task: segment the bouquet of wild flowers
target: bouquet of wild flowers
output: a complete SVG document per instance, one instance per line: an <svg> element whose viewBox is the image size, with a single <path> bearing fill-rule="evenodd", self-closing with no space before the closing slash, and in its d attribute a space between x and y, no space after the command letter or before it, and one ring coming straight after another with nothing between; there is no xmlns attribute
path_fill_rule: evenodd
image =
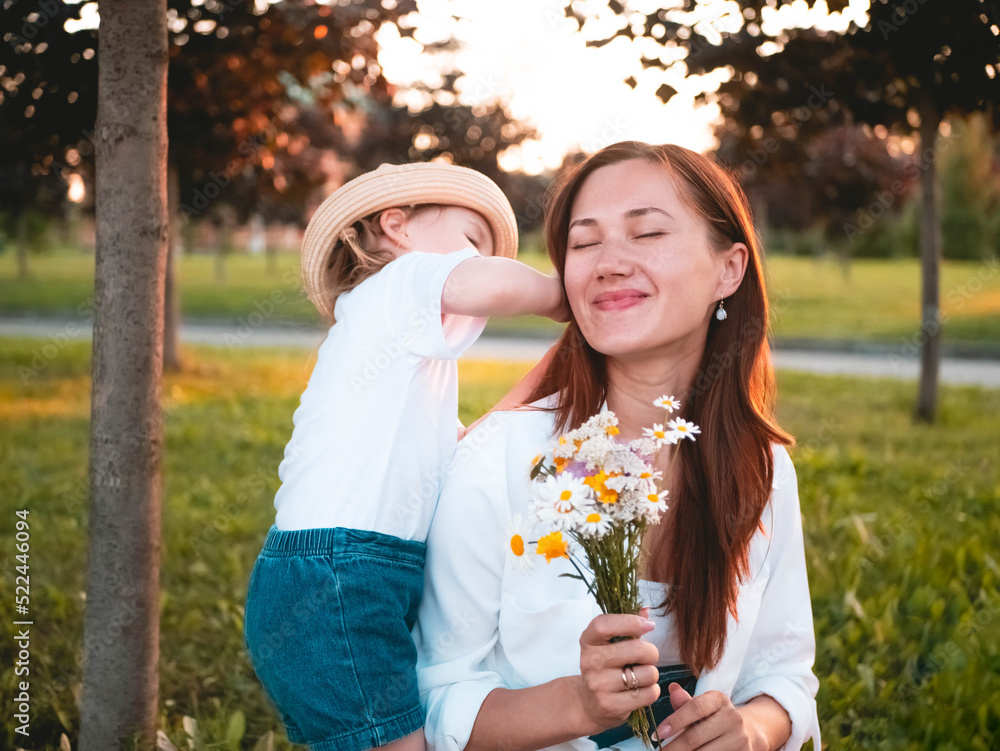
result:
<svg viewBox="0 0 1000 751"><path fill-rule="evenodd" d="M700 433L698 426L679 418L644 429L644 437L625 444L614 438L619 433L617 417L610 411L590 417L582 426L559 437L556 447L532 460L533 497L530 511L537 521L553 530L533 543L537 554L545 556L547 562L561 556L570 560L578 574L562 574L584 581L604 613L638 614L641 606L638 585L638 566L642 535L647 526L658 523L666 505L668 491L658 489L663 474L655 468L661 450ZM649 719L646 710L634 710L628 719L634 733L651 748ZM517 559L530 567L521 530L512 530L511 547ZM585 576L570 542L575 542L585 554L593 579ZM673 397L664 396L653 402L666 410L668 416L681 406ZM562 538L565 531L571 540Z"/></svg>

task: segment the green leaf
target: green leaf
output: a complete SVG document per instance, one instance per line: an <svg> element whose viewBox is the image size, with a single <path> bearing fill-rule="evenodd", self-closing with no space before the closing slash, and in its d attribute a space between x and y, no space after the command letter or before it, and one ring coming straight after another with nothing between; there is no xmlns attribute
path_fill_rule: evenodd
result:
<svg viewBox="0 0 1000 751"><path fill-rule="evenodd" d="M230 717L226 734L226 742L231 749L238 749L240 742L244 736L246 723L244 713L238 709Z"/></svg>

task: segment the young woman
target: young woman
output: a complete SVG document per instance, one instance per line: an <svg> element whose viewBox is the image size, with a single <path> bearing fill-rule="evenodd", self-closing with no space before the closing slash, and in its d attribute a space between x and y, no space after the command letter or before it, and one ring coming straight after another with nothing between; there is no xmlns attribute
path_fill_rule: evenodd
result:
<svg viewBox="0 0 1000 751"><path fill-rule="evenodd" d="M418 683L427 714L424 734L433 749L638 749L641 744L620 728L630 711L657 701L667 703L658 732L678 749L798 749L810 736L820 749L816 704L815 645L795 472L784 446L791 442L772 417L773 375L766 335L767 307L757 243L745 198L734 180L711 161L685 148L628 142L608 146L575 168L557 187L545 222L549 253L564 284L573 317L526 409L494 412L464 439L448 472L428 538L424 597L414 634L418 649ZM534 565L509 544L513 530L530 536L530 461L560 434L606 408L618 415L622 439L634 439L664 414L653 402L665 393L680 398L683 416L702 427L696 442L684 442L666 477L670 510L646 534L643 585L649 616L601 614L582 582L559 575L574 571L564 558ZM613 643L615 634L643 637Z"/></svg>

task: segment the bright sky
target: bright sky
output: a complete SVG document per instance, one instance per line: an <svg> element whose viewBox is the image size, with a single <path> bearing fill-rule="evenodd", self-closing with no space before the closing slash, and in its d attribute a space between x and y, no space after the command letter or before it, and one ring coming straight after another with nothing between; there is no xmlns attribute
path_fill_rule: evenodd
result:
<svg viewBox="0 0 1000 751"><path fill-rule="evenodd" d="M404 87L419 81L433 85L440 81L439 70L452 66L465 73L460 100L467 105L503 100L514 117L531 122L539 133L539 139L508 150L501 157L502 168L536 173L559 166L564 154L578 147L589 153L616 141L633 139L651 142L673 142L702 152L714 146L711 125L719 113L714 105L695 107L694 95L702 90L713 90L727 73L701 79L685 79L683 63L668 71L643 70L639 60L643 52L651 58L665 51L650 40L619 39L599 49L585 47L587 38L600 38L621 24L608 10L605 0L589 0L576 6L591 20L580 33L574 20L564 17L562 0L506 0L497 3L478 0L418 0L419 12L411 17L418 42L429 43L453 36L463 47L438 59L422 54L419 43L399 37L395 26L384 27L377 36L382 50L378 59L388 80ZM795 26L814 26L842 32L851 20L865 24L869 0L853 0L844 14L829 14L824 1L810 11L804 0L767 12L763 19L765 34ZM701 30L708 35L739 27L739 4L730 0L704 0L692 20L701 21ZM403 90L397 99L417 111L426 101L420 92ZM670 4L660 1L630 0L628 7L642 13ZM664 81L679 91L666 106L653 94ZM631 75L639 81L634 91L623 80Z"/></svg>
<svg viewBox="0 0 1000 751"><path fill-rule="evenodd" d="M686 79L682 62L665 71L641 69L640 56L657 57L667 53L651 40L619 38L602 48L586 48L587 39L608 37L622 22L608 10L606 0L583 0L575 8L589 19L581 33L575 21L565 17L562 0L418 0L418 12L404 19L415 27L416 40L401 38L395 25L384 26L378 33L379 61L386 79L400 86L397 101L417 111L428 103L426 95L408 87L420 81L431 86L441 83L441 70L462 70L460 102L467 105L504 101L510 114L535 126L539 138L502 152L500 166L509 171L521 170L533 174L558 167L566 153L579 148L589 153L615 141L635 139L656 143L671 142L704 152L715 146L711 125L719 115L715 105L695 106L694 97L699 91L712 91L728 74ZM790 27L815 27L843 32L851 21L863 26L871 0L852 0L843 13L829 14L825 0L820 0L811 11L804 0L795 0L779 9L764 8L763 33L770 35ZM740 5L733 0L701 0L694 14L669 11L676 19L698 24L697 29L710 39L740 26ZM680 0L626 0L625 5L640 19L657 8L676 7ZM436 56L422 54L422 45L451 38L461 43L458 50ZM98 26L97 3L83 0L82 19L69 30ZM666 106L653 93L664 82L679 90ZM639 82L634 91L623 81L631 75ZM329 5L345 0L317 0Z"/></svg>

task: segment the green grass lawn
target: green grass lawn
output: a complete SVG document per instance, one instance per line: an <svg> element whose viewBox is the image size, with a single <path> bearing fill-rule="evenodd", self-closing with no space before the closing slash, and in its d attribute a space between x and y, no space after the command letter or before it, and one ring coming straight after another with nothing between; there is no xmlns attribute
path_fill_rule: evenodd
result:
<svg viewBox="0 0 1000 751"><path fill-rule="evenodd" d="M781 373L779 418L799 439L793 455L799 479L818 650L819 708L827 749L994 749L1000 747L1000 512L1000 391L943 386L939 423L933 427L912 425L913 383ZM184 717L197 720L197 749L251 749L271 731L276 749L290 747L247 662L242 641L242 610L249 572L273 515L278 463L291 429L291 416L313 364L308 352L288 350L218 350L189 347L184 352L189 371L165 378L166 423L163 540L160 726L180 749L189 748ZM14 737L10 710L0 731L1 748L58 748L61 733L77 740L87 516L86 465L89 407L89 343L71 343L36 376L22 381L20 367L31 367L35 342L0 338L0 512L4 521L2 599L13 601L13 522L16 509L31 510L32 702L31 743ZM466 423L483 413L531 364L462 362L460 412ZM0 700L10 709L13 681L12 618L0 624Z"/></svg>
<svg viewBox="0 0 1000 751"><path fill-rule="evenodd" d="M917 260L858 260L851 263L849 276L833 261L777 256L768 259L767 272L774 316L774 332L777 338L807 338L881 341L899 345L918 341L920 273ZM317 322L318 315L299 289L297 254L292 252L278 255L275 269L268 271L266 259L237 253L226 258L226 282L217 284L214 275L214 259L206 254L182 257L179 268L183 315L195 318L217 318L238 321L257 311L269 322ZM12 252L0 255L0 315L84 315L92 296L93 256L64 249L31 258L32 278L19 281ZM996 262L946 262L942 270L941 295L946 342L1000 344L1000 265ZM512 319L493 318L488 326L491 331L539 330L557 333L561 326L545 319L528 317ZM546 272L552 270L547 258L530 244L520 258Z"/></svg>

